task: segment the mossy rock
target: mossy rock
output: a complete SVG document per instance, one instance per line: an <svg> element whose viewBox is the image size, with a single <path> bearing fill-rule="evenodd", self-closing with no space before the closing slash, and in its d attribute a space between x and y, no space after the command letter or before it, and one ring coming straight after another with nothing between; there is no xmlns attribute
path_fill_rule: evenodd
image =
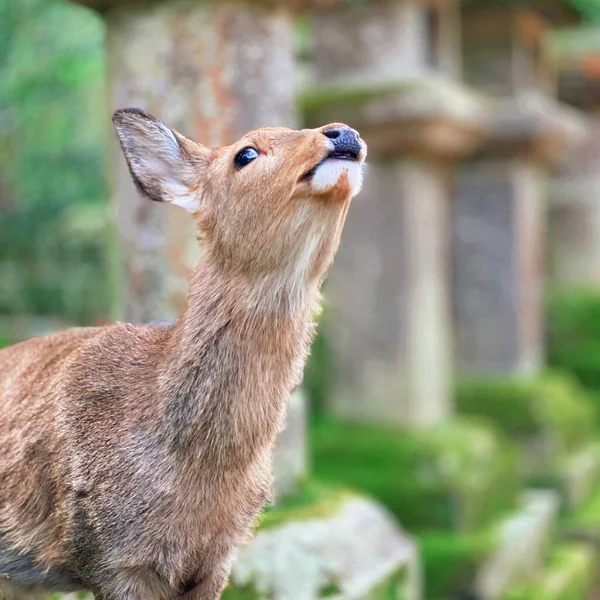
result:
<svg viewBox="0 0 600 600"><path fill-rule="evenodd" d="M372 590L359 600L410 600L411 596L409 579L410 575L406 569L400 569L384 579ZM265 600L265 596L258 593L252 585L241 587L228 586L222 594L222 600ZM329 583L322 587L319 594L319 599L332 599L340 596L342 592L337 584L333 583Z"/></svg>
<svg viewBox="0 0 600 600"><path fill-rule="evenodd" d="M456 388L456 406L460 414L488 419L522 447L525 460L522 464L525 476L533 480L555 476L559 469L559 464L567 456L593 441L597 433L594 406L589 396L572 375L551 373L538 377L512 377L508 378L484 377L459 381Z"/></svg>
<svg viewBox="0 0 600 600"><path fill-rule="evenodd" d="M381 501L397 516L402 525L412 531L448 531L462 534L477 529L496 519L514 506L519 485L516 462L517 454L509 443L492 428L477 421L455 419L423 431L416 432L371 426L343 424L329 418L319 418L312 426L311 434L314 474L318 479L332 483L345 484L365 491Z"/></svg>
<svg viewBox="0 0 600 600"><path fill-rule="evenodd" d="M356 492L352 491L345 487L328 485L314 480L307 480L296 493L284 497L274 506L268 506L258 518L254 529L262 531L275 527L287 522L319 518L326 518L336 513L345 500L355 496Z"/></svg>
<svg viewBox="0 0 600 600"><path fill-rule="evenodd" d="M507 591L501 600L587 600L594 581L595 559L593 551L589 547L580 544L564 543L552 550L544 570L532 580L515 586Z"/></svg>
<svg viewBox="0 0 600 600"><path fill-rule="evenodd" d="M404 534L389 512L372 499L339 487L332 487L309 480L302 491L288 498L280 505L269 509L257 525L254 538L249 546L240 548L230 578L230 582L223 595L223 600L275 600L291 597L304 600L355 598L359 600L421 600L421 568L416 544Z"/></svg>

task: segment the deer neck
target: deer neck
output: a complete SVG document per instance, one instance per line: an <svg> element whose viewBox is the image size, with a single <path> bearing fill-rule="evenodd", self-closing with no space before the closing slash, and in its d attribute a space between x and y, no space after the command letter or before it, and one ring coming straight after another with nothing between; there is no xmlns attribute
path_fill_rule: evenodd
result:
<svg viewBox="0 0 600 600"><path fill-rule="evenodd" d="M274 276L249 280L241 276L227 276L208 258L203 258L193 274L187 306L183 315L172 331L159 375L163 411L169 443L176 449L193 449L207 460L211 458L227 464L250 459L253 454L272 444L282 423L290 391L300 382L302 369L314 330L314 317L319 299L319 282L314 282L288 289Z"/></svg>

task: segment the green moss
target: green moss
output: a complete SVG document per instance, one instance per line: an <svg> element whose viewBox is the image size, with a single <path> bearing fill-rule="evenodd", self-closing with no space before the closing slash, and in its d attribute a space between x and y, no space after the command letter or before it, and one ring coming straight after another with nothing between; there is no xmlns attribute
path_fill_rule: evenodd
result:
<svg viewBox="0 0 600 600"><path fill-rule="evenodd" d="M259 600L260 596L251 584L241 587L233 587L229 585L225 588L221 596L221 600Z"/></svg>
<svg viewBox="0 0 600 600"><path fill-rule="evenodd" d="M312 425L312 437L314 475L321 480L364 490L386 504L398 517L405 527L413 531L442 530L467 532L491 521L514 505L518 484L515 453L510 445L491 429L477 422L462 420L454 420L422 432L404 432L393 429L342 424L322 417Z"/></svg>
<svg viewBox="0 0 600 600"><path fill-rule="evenodd" d="M508 378L481 378L461 381L456 388L456 406L461 414L486 418L495 423L510 437L524 446L527 452L529 477L544 479L550 475L557 475L558 464L566 455L579 449L595 438L596 430L594 406L590 398L574 377L566 374L551 373L541 377L529 378L518 377Z"/></svg>
<svg viewBox="0 0 600 600"><path fill-rule="evenodd" d="M287 497L275 506L267 507L261 516L257 526L262 530L275 527L285 522L320 518L324 518L336 514L346 499L357 494L339 486L332 486L309 480L302 487L296 494Z"/></svg>
<svg viewBox="0 0 600 600"><path fill-rule="evenodd" d="M586 600L589 596L589 591L592 586L595 560L593 552L590 548L583 545L571 544L562 544L552 551L547 564L542 573L531 581L517 585L508 590L501 600Z"/></svg>
<svg viewBox="0 0 600 600"><path fill-rule="evenodd" d="M369 597L375 600L407 600L407 581L408 573L406 568L402 568L395 572L370 592Z"/></svg>
<svg viewBox="0 0 600 600"><path fill-rule="evenodd" d="M582 288L556 292L550 295L547 308L547 349L548 361L550 365L573 373L591 394L596 406L596 415L600 423L600 288Z"/></svg>
<svg viewBox="0 0 600 600"><path fill-rule="evenodd" d="M325 585L319 590L319 598L327 598L333 596L339 595L341 593L341 589L337 583L333 582L330 582Z"/></svg>
<svg viewBox="0 0 600 600"><path fill-rule="evenodd" d="M593 439L596 433L596 428L593 423L594 409L591 399L574 377L566 373L550 373L540 377L530 378L483 378L460 382L457 387L456 398L458 409L465 414L475 415L492 419L510 436L518 439L546 433L559 439L565 449L574 449Z"/></svg>
<svg viewBox="0 0 600 600"><path fill-rule="evenodd" d="M456 534L440 531L426 533L418 536L420 544L424 569L426 585L426 596L428 600L439 600L468 594L476 573L484 561L490 556L497 544L497 538L494 527L488 526L477 531L466 534Z"/></svg>
<svg viewBox="0 0 600 600"><path fill-rule="evenodd" d="M407 93L425 91L437 92L443 95L439 87L440 80L430 77L414 77L396 81L391 83L363 85L340 84L325 86L320 86L305 90L299 98L300 107L307 125L318 125L331 114L332 107L341 114L346 121L353 121L360 116L363 106L373 99L381 100L400 93Z"/></svg>

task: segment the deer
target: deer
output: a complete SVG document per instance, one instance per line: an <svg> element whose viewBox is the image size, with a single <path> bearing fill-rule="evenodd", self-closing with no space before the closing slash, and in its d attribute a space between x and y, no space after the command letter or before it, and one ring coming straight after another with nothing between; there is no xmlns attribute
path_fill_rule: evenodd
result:
<svg viewBox="0 0 600 600"><path fill-rule="evenodd" d="M226 586L237 548L251 540L253 521L271 498L271 459L278 433L283 429L289 396L301 380L321 304L321 285L336 253L349 205L361 188L367 147L357 131L340 122L302 131L273 126L251 131L234 144L216 149L197 144L140 109L119 109L112 115L117 137L137 191L152 201L174 204L192 214L201 247L200 258L191 276L186 306L175 324L115 324L69 330L23 341L0 351L0 598L20 600L48 592L91 591L97 600L218 600Z"/></svg>

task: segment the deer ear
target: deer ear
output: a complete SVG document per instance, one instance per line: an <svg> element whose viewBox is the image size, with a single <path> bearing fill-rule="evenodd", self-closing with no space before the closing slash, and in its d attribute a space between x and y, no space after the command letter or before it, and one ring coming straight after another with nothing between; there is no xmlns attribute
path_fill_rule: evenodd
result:
<svg viewBox="0 0 600 600"><path fill-rule="evenodd" d="M202 179L207 166L209 150L195 143L165 126L160 120L138 109L131 108L118 110L112 115L118 138L134 182L140 193L155 201L166 201L180 206L193 213L199 208Z"/></svg>

